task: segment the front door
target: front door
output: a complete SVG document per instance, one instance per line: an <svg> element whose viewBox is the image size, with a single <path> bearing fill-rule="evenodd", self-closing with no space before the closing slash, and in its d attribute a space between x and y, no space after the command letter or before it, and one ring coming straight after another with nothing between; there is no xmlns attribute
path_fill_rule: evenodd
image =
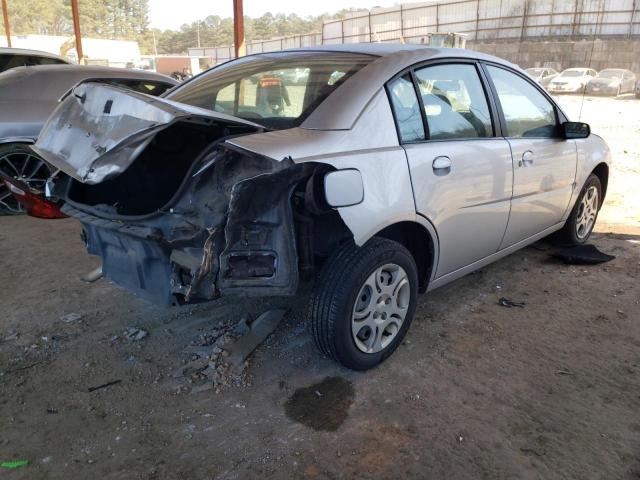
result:
<svg viewBox="0 0 640 480"><path fill-rule="evenodd" d="M497 251L507 226L513 181L511 152L507 140L495 136L486 94L481 83L476 65L472 63L449 63L428 66L414 72L422 102L417 99L410 75L399 78L390 84L389 90L400 137L407 155L417 211L433 224L438 235L440 251L435 277L440 277L473 263ZM422 124L426 121L426 135Z"/></svg>
<svg viewBox="0 0 640 480"><path fill-rule="evenodd" d="M574 141L561 138L555 107L534 85L524 78L500 67L487 66L487 70L495 88L503 114L505 135L511 147L514 166L513 196L508 227L500 248L505 248L539 233L561 221L569 205L574 186L577 160L576 146Z"/></svg>

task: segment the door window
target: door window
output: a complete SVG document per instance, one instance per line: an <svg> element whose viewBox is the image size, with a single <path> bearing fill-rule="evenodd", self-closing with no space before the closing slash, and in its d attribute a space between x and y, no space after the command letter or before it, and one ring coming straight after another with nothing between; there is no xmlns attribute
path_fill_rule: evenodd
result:
<svg viewBox="0 0 640 480"><path fill-rule="evenodd" d="M416 93L410 74L406 74L390 83L388 88L395 119L401 142L408 142L421 141L425 139L423 120L421 115L419 102Z"/></svg>
<svg viewBox="0 0 640 480"><path fill-rule="evenodd" d="M425 67L415 72L423 102L429 133L429 140L442 140L489 137L493 136L492 124L486 97L475 66L470 64L448 64Z"/></svg>
<svg viewBox="0 0 640 480"><path fill-rule="evenodd" d="M497 92L506 123L506 137L527 137L548 138L555 137L557 133L555 108L539 90L523 78L504 69L488 65L488 70Z"/></svg>

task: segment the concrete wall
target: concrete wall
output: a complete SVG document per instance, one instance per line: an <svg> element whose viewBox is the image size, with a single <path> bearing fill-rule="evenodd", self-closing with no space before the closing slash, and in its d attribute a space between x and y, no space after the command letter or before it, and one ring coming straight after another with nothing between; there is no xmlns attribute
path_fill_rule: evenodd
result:
<svg viewBox="0 0 640 480"><path fill-rule="evenodd" d="M524 68L543 66L554 68L559 70L572 67L590 67L599 71L605 68L626 68L640 75L640 38L633 39L610 39L580 40L576 41L564 40L525 41L521 42L514 41L488 42L467 42L467 48L504 58Z"/></svg>

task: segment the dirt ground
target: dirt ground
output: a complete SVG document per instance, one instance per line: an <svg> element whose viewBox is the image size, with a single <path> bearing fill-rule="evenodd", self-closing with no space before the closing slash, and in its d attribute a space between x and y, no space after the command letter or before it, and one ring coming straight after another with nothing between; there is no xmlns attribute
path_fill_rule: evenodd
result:
<svg viewBox="0 0 640 480"><path fill-rule="evenodd" d="M216 303L170 309L152 306L104 280L84 284L79 277L97 266L97 260L86 255L79 239L80 227L74 220L47 221L0 216L0 461L28 459L29 465L13 470L0 468L2 479L236 479L255 478L640 479L640 285L640 100L587 99L581 117L610 142L616 163L608 196L593 243L617 259L597 266L567 266L550 257L547 243L539 243L419 299L416 317L404 343L386 363L365 374L342 369L316 352L306 327L307 291L294 299L251 300L227 298ZM274 306L290 311L275 332L254 352L242 381L196 394L188 368L213 330L246 316L254 317ZM560 101L575 119L580 97L562 97ZM527 303L523 308L505 308L497 303L501 296ZM149 333L143 339L123 334L131 326ZM91 392L89 388L118 381Z"/></svg>

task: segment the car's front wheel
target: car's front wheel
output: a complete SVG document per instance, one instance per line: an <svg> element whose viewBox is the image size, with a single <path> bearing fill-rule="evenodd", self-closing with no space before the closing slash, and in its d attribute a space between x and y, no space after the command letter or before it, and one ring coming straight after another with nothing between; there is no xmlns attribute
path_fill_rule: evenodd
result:
<svg viewBox="0 0 640 480"><path fill-rule="evenodd" d="M563 228L559 233L559 239L566 244L577 245L585 243L593 231L602 202L602 186L599 177L592 173L587 179L573 208Z"/></svg>
<svg viewBox="0 0 640 480"><path fill-rule="evenodd" d="M403 245L391 240L375 237L360 248L351 243L342 247L326 263L317 282L311 305L311 324L315 343L322 352L348 368L356 370L365 370L376 366L392 354L404 337L414 316L416 306L418 277L416 265L412 255Z"/></svg>

